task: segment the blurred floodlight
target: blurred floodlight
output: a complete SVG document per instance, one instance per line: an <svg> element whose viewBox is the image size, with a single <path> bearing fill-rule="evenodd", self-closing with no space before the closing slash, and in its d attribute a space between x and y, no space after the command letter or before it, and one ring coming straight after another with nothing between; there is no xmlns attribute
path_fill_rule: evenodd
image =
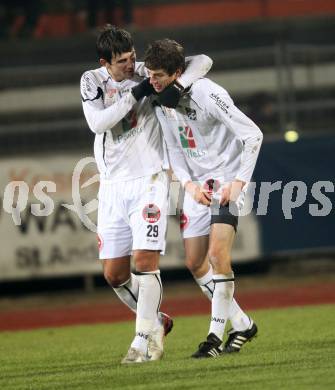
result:
<svg viewBox="0 0 335 390"><path fill-rule="evenodd" d="M299 139L299 135L297 131L295 130L289 130L285 132L284 137L287 142L295 142Z"/></svg>

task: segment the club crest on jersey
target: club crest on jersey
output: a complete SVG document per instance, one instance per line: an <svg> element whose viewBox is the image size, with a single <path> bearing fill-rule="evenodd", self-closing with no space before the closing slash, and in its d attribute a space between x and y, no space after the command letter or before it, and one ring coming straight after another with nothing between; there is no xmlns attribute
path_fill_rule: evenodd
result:
<svg viewBox="0 0 335 390"><path fill-rule="evenodd" d="M185 110L187 115L190 120L197 120L197 115L196 110L193 109L188 107L185 107Z"/></svg>
<svg viewBox="0 0 335 390"><path fill-rule="evenodd" d="M182 230L182 231L186 229L189 223L189 217L185 214L183 210L181 210L180 217L180 230Z"/></svg>
<svg viewBox="0 0 335 390"><path fill-rule="evenodd" d="M179 135L182 147L185 148L194 149L197 147L196 146L192 130L189 126L180 126L178 127L179 131Z"/></svg>
<svg viewBox="0 0 335 390"><path fill-rule="evenodd" d="M160 210L157 205L156 205L152 203L145 206L142 212L142 215L145 221L149 223L156 223L160 218Z"/></svg>
<svg viewBox="0 0 335 390"><path fill-rule="evenodd" d="M103 240L102 238L98 233L97 238L98 244L98 248L99 252L102 250L103 246Z"/></svg>

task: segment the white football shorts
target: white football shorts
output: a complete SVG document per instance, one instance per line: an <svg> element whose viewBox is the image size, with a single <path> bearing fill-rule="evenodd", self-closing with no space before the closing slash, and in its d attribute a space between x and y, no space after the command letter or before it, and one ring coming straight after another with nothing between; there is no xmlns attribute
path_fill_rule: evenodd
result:
<svg viewBox="0 0 335 390"><path fill-rule="evenodd" d="M158 250L164 255L166 240L167 216L169 203L168 199L169 193L169 179L168 175L164 170L156 174L135 179L116 183L106 180L100 181L99 195L98 220L97 227L99 246L99 259L112 259L118 257L130 255L133 250Z"/></svg>
<svg viewBox="0 0 335 390"><path fill-rule="evenodd" d="M216 223L224 223L232 225L236 232L238 221L238 216L244 205L245 195L246 189L242 191L236 202L225 207L219 207L218 201L220 198L220 194L222 187L217 188L217 192L213 194L213 198L217 200L216 206L208 207L204 205L197 203L188 192L185 191L183 195L182 208L180 215L180 228L183 239L208 235L209 236L211 224Z"/></svg>

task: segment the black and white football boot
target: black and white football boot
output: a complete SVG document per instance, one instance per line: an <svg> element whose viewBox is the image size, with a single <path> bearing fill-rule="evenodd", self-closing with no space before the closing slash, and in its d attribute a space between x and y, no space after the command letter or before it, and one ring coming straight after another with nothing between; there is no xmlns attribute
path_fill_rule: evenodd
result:
<svg viewBox="0 0 335 390"><path fill-rule="evenodd" d="M223 350L224 353L228 353L239 352L241 348L245 343L249 341L250 342L256 335L258 331L258 329L256 325L252 320L249 328L244 331L237 331L233 329L231 329L228 333L228 339L225 344Z"/></svg>
<svg viewBox="0 0 335 390"><path fill-rule="evenodd" d="M210 333L207 337L206 341L203 342L199 344L198 350L191 356L194 358L214 358L219 357L222 353L222 342L214 333Z"/></svg>

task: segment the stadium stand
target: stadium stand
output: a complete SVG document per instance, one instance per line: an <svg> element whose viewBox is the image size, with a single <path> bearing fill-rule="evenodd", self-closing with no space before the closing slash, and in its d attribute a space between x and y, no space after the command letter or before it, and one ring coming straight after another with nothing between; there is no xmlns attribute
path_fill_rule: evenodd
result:
<svg viewBox="0 0 335 390"><path fill-rule="evenodd" d="M304 131L333 131L334 125L335 86L333 77L335 63L335 48L332 43L332 38L335 34L335 20L332 16L295 18L215 24L206 25L206 28L187 27L138 30L134 35L139 59L147 44L158 37L168 36L181 42L189 54L205 52L215 60L211 76L229 90L238 104L268 133L284 131L288 126L294 126ZM94 48L95 35L91 32L65 38L19 39L0 42L1 57L0 62L0 132L1 150L5 153L10 153L10 146L24 150L39 150L41 144L51 144L55 147L73 147L73 139L80 139L80 146L91 145L91 139L82 116L78 88L79 78L83 71L97 65L91 61L95 57ZM19 140L15 145L10 141L19 134Z"/></svg>

